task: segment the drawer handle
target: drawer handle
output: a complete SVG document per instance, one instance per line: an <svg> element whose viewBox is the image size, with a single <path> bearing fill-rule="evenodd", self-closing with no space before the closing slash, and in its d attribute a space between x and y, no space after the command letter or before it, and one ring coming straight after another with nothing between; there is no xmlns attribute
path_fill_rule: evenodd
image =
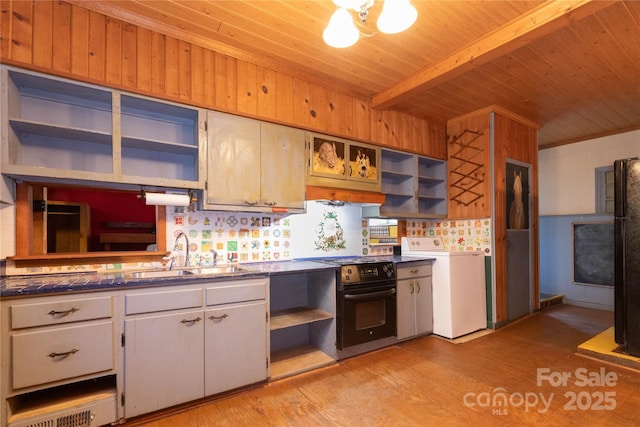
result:
<svg viewBox="0 0 640 427"><path fill-rule="evenodd" d="M213 315L209 317L210 320L217 321L222 320L228 317L228 315L226 314L221 315L223 316L215 316Z"/></svg>
<svg viewBox="0 0 640 427"><path fill-rule="evenodd" d="M48 355L48 357L53 358L65 358L78 352L80 351L77 349L73 349L71 350L66 352L60 353L53 352Z"/></svg>
<svg viewBox="0 0 640 427"><path fill-rule="evenodd" d="M52 316L65 316L69 314L71 314L77 311L79 311L79 308L72 307L71 309L62 311L51 310L51 311L47 313Z"/></svg>
<svg viewBox="0 0 640 427"><path fill-rule="evenodd" d="M420 271L417 269L412 269L410 272L413 274L416 274Z"/></svg>
<svg viewBox="0 0 640 427"><path fill-rule="evenodd" d="M417 293L420 293L421 290L420 285L419 283L416 284L417 288Z"/></svg>
<svg viewBox="0 0 640 427"><path fill-rule="evenodd" d="M181 320L181 323L186 324L193 324L200 321L201 319L202 318L198 317L194 319L185 319Z"/></svg>

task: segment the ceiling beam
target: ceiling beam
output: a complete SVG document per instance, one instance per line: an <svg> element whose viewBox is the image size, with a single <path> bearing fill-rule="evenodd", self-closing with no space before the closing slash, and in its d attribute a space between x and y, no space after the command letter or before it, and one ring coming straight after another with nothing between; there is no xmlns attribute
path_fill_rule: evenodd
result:
<svg viewBox="0 0 640 427"><path fill-rule="evenodd" d="M470 70L511 52L555 31L611 5L614 1L570 0L550 0L530 12L523 15L480 38L441 61L433 65L425 67L414 74L405 78L395 85L373 96L371 107L377 109L386 109L402 101L415 96L417 92L429 89L461 75Z"/></svg>

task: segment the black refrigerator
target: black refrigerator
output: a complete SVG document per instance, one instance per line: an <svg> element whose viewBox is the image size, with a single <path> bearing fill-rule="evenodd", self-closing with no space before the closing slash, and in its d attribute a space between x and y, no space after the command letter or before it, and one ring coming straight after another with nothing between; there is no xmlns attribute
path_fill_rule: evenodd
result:
<svg viewBox="0 0 640 427"><path fill-rule="evenodd" d="M640 357L640 160L634 158L614 161L615 195L614 240L615 245L614 252L615 275L614 282L614 318L615 340L626 354Z"/></svg>

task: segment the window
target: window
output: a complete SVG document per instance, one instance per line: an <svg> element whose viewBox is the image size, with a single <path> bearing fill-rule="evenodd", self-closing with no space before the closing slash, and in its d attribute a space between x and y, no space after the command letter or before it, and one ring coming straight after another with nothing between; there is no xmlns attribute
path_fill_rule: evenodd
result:
<svg viewBox="0 0 640 427"><path fill-rule="evenodd" d="M596 168L595 173L595 186L596 184L595 193L596 198L595 203L595 212L599 214L614 214L614 175L613 166L607 166L605 167Z"/></svg>

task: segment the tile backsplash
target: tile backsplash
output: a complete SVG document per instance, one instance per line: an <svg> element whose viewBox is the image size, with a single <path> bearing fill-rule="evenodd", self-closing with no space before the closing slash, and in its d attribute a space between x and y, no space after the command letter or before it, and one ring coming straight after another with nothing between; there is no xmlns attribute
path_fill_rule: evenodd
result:
<svg viewBox="0 0 640 427"><path fill-rule="evenodd" d="M290 260L296 258L364 255L368 254L367 222L361 218L361 210L359 206L328 206L318 202L308 201L306 213L286 216L279 214L258 214L205 211L188 212L184 207L168 208L167 219L168 250L174 249L174 237L182 230L189 238L189 256L191 265L212 265L215 253L219 263L236 262L240 263ZM181 238L177 240L178 263L184 262L185 252L185 239Z"/></svg>
<svg viewBox="0 0 640 427"><path fill-rule="evenodd" d="M434 221L416 220L411 220L407 221L407 235L419 237L440 237L446 250L451 252L468 251L481 251L486 255L491 255L491 241L492 231L490 218L478 219L450 220L446 219Z"/></svg>
<svg viewBox="0 0 640 427"><path fill-rule="evenodd" d="M219 264L235 262L243 263L290 260L300 258L381 255L393 255L393 245L369 245L369 232L367 220L362 218L360 205L333 206L313 201L307 201L307 213L293 215L206 211L191 212L182 207L167 207L167 249L174 252L176 265L184 265L188 238L190 264L208 266L213 264L215 255ZM440 236L448 251L481 251L491 256L491 219L464 220L407 220L407 232L408 236ZM55 273L75 271L114 271L134 268L167 266L169 261L164 262L125 264L102 264L23 268L17 268L9 261L6 266L6 275ZM188 237L175 238L181 231Z"/></svg>

